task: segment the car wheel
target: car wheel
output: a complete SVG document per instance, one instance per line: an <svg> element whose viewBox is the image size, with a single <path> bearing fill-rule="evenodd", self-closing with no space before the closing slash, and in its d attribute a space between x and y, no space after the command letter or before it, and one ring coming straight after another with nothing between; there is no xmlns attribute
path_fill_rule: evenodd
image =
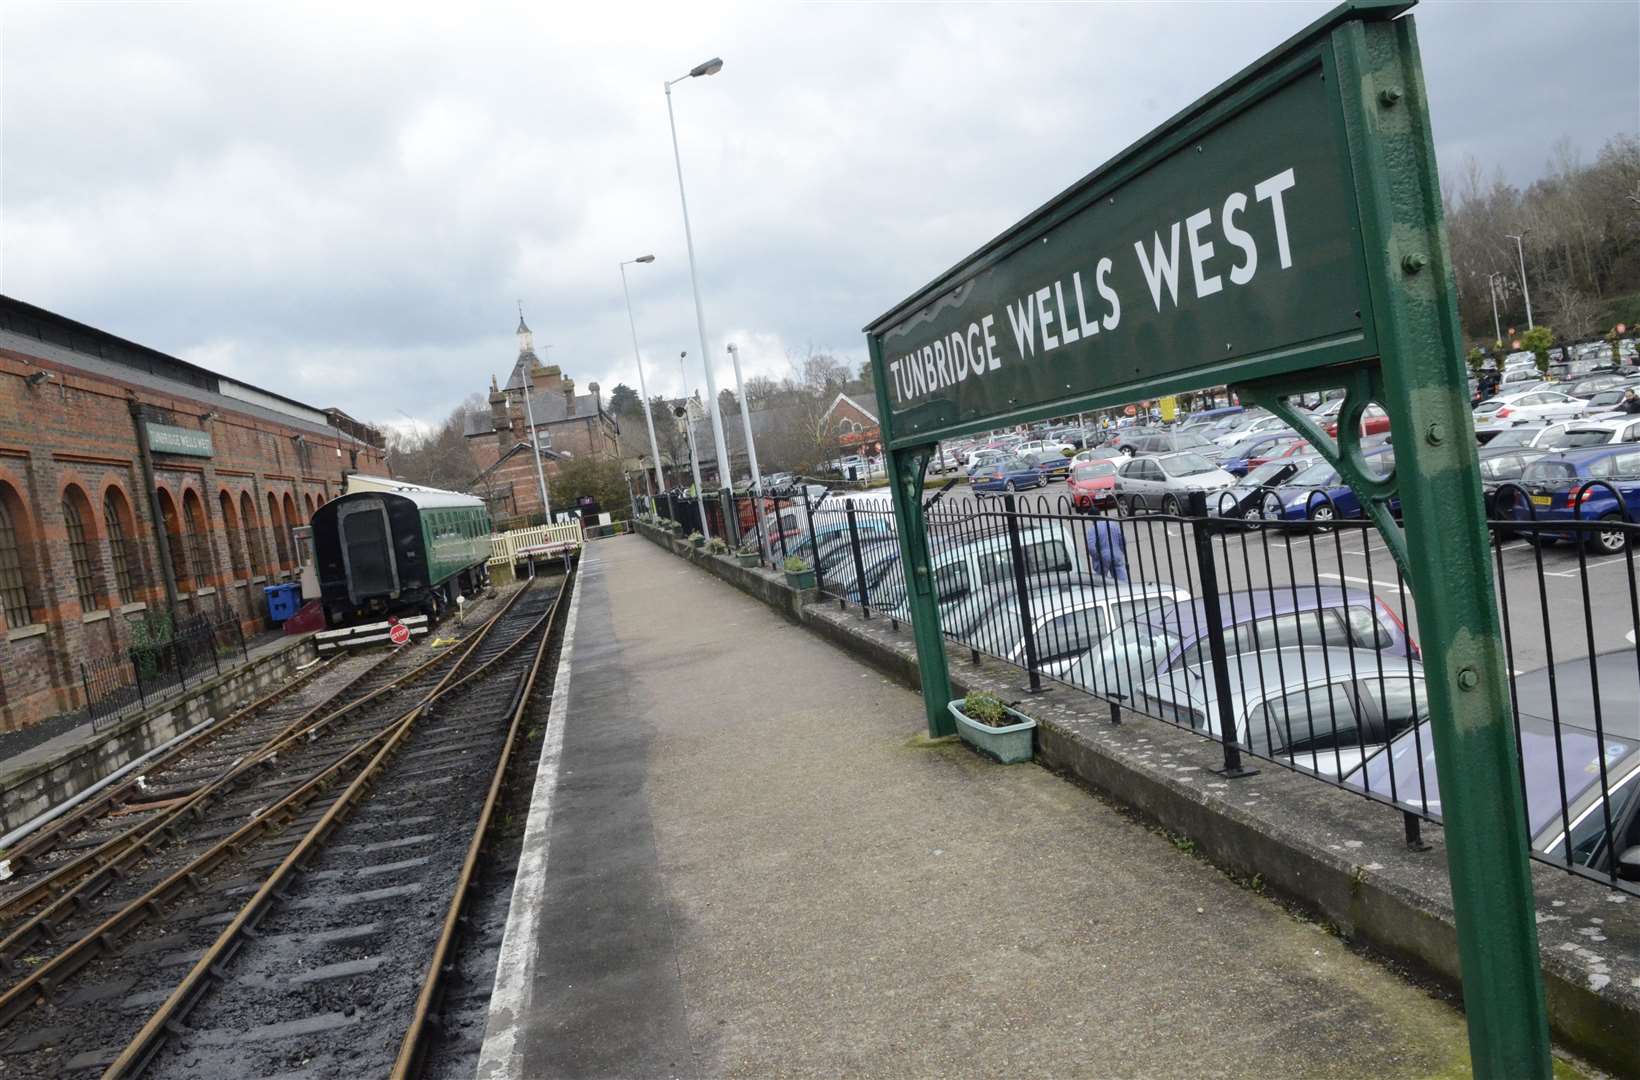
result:
<svg viewBox="0 0 1640 1080"><path fill-rule="evenodd" d="M1319 523L1331 523L1335 517L1334 507L1324 504L1313 507L1309 512L1310 520Z"/></svg>
<svg viewBox="0 0 1640 1080"><path fill-rule="evenodd" d="M1010 493L1015 493L1017 490L1017 484L1011 479L1005 483L1005 490Z"/></svg>
<svg viewBox="0 0 1640 1080"><path fill-rule="evenodd" d="M1592 532L1587 541L1588 549L1597 554L1614 555L1622 553L1628 544L1628 535L1621 528ZM1600 520L1616 522L1621 520L1620 515L1612 513L1603 516Z"/></svg>
<svg viewBox="0 0 1640 1080"><path fill-rule="evenodd" d="M1128 446L1118 447L1119 453L1130 458L1134 456L1134 449Z"/></svg>
<svg viewBox="0 0 1640 1080"><path fill-rule="evenodd" d="M1162 513L1170 515L1179 516L1181 512L1181 507L1176 497L1172 495L1167 495L1162 504Z"/></svg>

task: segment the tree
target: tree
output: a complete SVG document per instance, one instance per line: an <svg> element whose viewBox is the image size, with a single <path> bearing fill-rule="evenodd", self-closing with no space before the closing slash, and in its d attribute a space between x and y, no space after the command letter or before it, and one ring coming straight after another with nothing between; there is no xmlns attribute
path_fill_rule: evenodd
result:
<svg viewBox="0 0 1640 1080"><path fill-rule="evenodd" d="M388 451L390 467L394 475L409 482L458 491L465 489L479 471L469 449L465 435L470 420L488 416L488 402L483 394L473 394L455 408L438 428L428 431L418 426L410 430L397 429L385 424L379 426L388 433Z"/></svg>
<svg viewBox="0 0 1640 1080"><path fill-rule="evenodd" d="M1522 348L1534 354L1539 372L1546 376L1549 368L1549 351L1555 343L1555 334L1549 326L1539 325L1527 331L1520 339Z"/></svg>
<svg viewBox="0 0 1640 1080"><path fill-rule="evenodd" d="M724 388L718 392L718 405L720 413L724 419L725 426L729 423L730 418L738 413L739 404L732 389Z"/></svg>
<svg viewBox="0 0 1640 1080"><path fill-rule="evenodd" d="M1590 336L1596 331L1599 309L1593 298L1582 292L1568 281L1557 281L1547 287L1547 312L1569 341L1578 341Z"/></svg>
<svg viewBox="0 0 1640 1080"><path fill-rule="evenodd" d="M1466 360L1474 376L1478 379L1481 374L1486 357L1485 353L1478 347L1472 347L1466 356Z"/></svg>
<svg viewBox="0 0 1640 1080"><path fill-rule="evenodd" d="M550 478L549 491L555 512L573 510L582 496L590 496L596 501L599 510L610 513L615 520L630 517L630 508L625 478L620 463L606 458L576 458L558 462L557 473Z"/></svg>
<svg viewBox="0 0 1640 1080"><path fill-rule="evenodd" d="M618 383L611 392L609 400L609 410L618 416L625 415L641 415L641 401L637 392L629 386L623 383Z"/></svg>

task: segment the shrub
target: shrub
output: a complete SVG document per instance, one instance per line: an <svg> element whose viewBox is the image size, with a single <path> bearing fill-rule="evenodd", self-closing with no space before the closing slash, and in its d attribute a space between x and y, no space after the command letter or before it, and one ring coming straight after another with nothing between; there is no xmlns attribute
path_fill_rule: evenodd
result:
<svg viewBox="0 0 1640 1080"><path fill-rule="evenodd" d="M760 546L756 536L751 533L743 537L738 549L741 554L752 555L756 555L760 554Z"/></svg>
<svg viewBox="0 0 1640 1080"><path fill-rule="evenodd" d="M1000 698L988 692L978 691L969 693L963 700L961 707L964 714L974 721L995 727L1009 726L1013 721Z"/></svg>
<svg viewBox="0 0 1640 1080"><path fill-rule="evenodd" d="M704 539L703 534L698 531L692 531L687 538L691 543L698 543Z"/></svg>
<svg viewBox="0 0 1640 1080"><path fill-rule="evenodd" d="M708 551L714 554L723 554L727 553L729 549L727 543L723 540L719 538L714 538L708 542L707 547Z"/></svg>
<svg viewBox="0 0 1640 1080"><path fill-rule="evenodd" d="M1549 350L1555 343L1555 335L1550 327L1539 325L1527 331L1520 339L1522 348L1534 354L1539 373L1546 376L1549 368Z"/></svg>
<svg viewBox="0 0 1640 1080"><path fill-rule="evenodd" d="M801 574L810 570L811 567L808 561L798 556L790 556L785 560L784 568L787 573L794 574Z"/></svg>

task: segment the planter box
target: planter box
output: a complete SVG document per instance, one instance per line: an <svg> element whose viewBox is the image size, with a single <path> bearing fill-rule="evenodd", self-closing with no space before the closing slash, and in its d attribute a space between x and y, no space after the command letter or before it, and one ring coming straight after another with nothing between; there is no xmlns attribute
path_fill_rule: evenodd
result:
<svg viewBox="0 0 1640 1080"><path fill-rule="evenodd" d="M959 736L977 750L1005 764L1031 761L1033 754L1033 731L1037 725L1035 720L1005 706L1006 711L1019 722L1003 727L994 727L970 719L961 711L959 699L948 702L948 708L956 722Z"/></svg>
<svg viewBox="0 0 1640 1080"><path fill-rule="evenodd" d="M814 570L810 569L796 574L786 571L785 578L787 585L795 589L804 590L814 588L816 582Z"/></svg>
<svg viewBox="0 0 1640 1080"><path fill-rule="evenodd" d="M696 539L690 541L693 547L697 548L701 548L705 546L705 540L704 537Z"/></svg>
<svg viewBox="0 0 1640 1080"><path fill-rule="evenodd" d="M761 557L757 554L745 554L737 552L735 556L738 564L743 567L758 567L761 563Z"/></svg>

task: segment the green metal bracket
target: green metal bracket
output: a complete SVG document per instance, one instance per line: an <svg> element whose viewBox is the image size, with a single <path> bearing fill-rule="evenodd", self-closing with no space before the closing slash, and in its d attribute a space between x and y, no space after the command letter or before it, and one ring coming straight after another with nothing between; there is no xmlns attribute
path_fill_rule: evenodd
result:
<svg viewBox="0 0 1640 1080"><path fill-rule="evenodd" d="M1231 388L1245 401L1259 404L1287 422L1307 440L1359 496L1363 507L1383 537L1404 578L1411 580L1405 537L1386 504L1397 494L1399 483L1396 469L1381 477L1370 470L1361 449L1361 419L1369 403L1382 402L1385 395L1381 369L1374 362L1237 384ZM1327 435L1308 413L1286 400L1292 395L1338 388L1342 386L1346 392L1339 418L1337 442Z"/></svg>

